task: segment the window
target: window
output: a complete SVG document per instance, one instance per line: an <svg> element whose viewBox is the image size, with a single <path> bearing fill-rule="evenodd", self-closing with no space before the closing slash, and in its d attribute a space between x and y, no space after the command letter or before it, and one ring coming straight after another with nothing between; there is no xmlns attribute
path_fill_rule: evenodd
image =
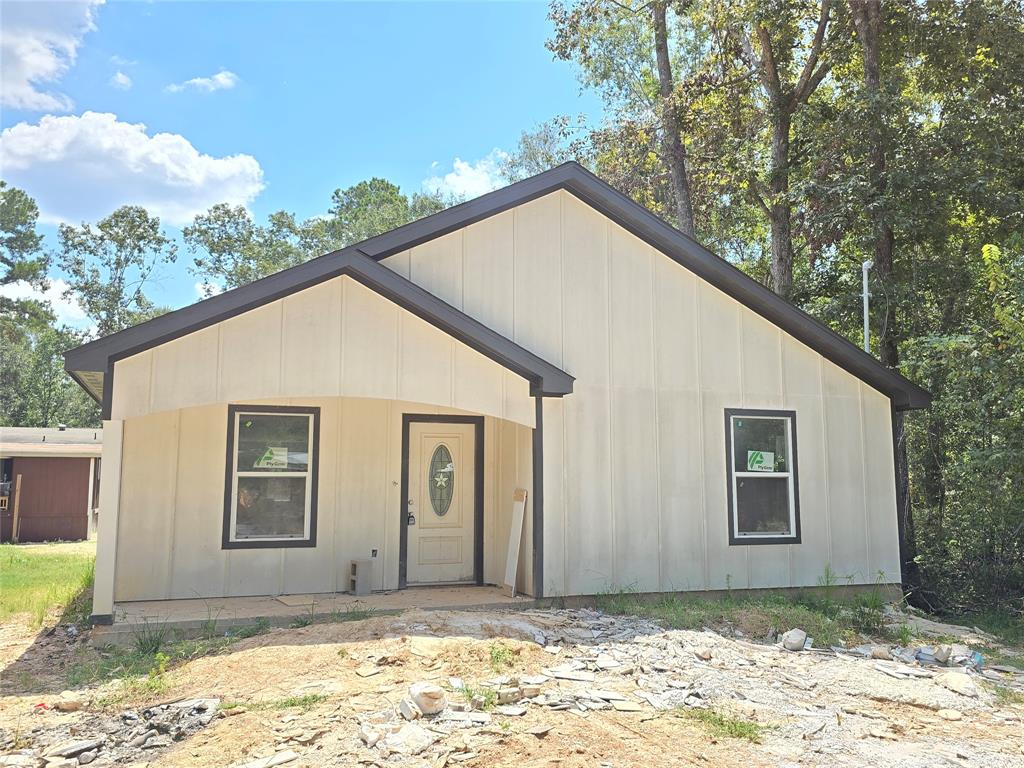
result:
<svg viewBox="0 0 1024 768"><path fill-rule="evenodd" d="M227 465L223 541L223 548L255 548L301 546L315 546L316 534L317 480L319 408L264 406L229 406Z"/></svg>
<svg viewBox="0 0 1024 768"><path fill-rule="evenodd" d="M780 411L726 409L726 433L730 544L800 543L795 411Z"/></svg>

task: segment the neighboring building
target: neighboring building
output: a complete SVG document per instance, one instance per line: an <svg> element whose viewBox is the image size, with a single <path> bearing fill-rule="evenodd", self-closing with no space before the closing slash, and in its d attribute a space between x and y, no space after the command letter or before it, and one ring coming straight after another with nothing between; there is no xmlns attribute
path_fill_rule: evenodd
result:
<svg viewBox="0 0 1024 768"><path fill-rule="evenodd" d="M20 543L60 540L80 540L91 536L95 529L98 506L99 480L102 446L102 430L73 428L30 428L0 427L0 541L9 542L16 538ZM18 522L16 533L14 528L16 501ZM16 493L20 476L20 493Z"/></svg>
<svg viewBox="0 0 1024 768"><path fill-rule="evenodd" d="M568 164L464 204L67 352L66 368L103 406L106 446L94 603L97 621L110 620L114 601L345 591L352 559L375 557L374 588L394 589L417 584L502 582L516 488L529 491L518 573L519 589L534 596L587 595L622 588L644 592L814 586L827 568L857 584L901 580L892 423L897 411L928 406L930 395L574 164Z"/></svg>

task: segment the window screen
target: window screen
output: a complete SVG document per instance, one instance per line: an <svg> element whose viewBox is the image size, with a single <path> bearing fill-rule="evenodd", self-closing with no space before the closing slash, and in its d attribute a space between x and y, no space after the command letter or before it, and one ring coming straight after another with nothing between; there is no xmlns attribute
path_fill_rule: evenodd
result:
<svg viewBox="0 0 1024 768"><path fill-rule="evenodd" d="M317 409L292 408L267 411L233 406L230 410L229 431L229 492L226 505L225 546L310 546L315 543L316 453L319 415Z"/></svg>
<svg viewBox="0 0 1024 768"><path fill-rule="evenodd" d="M736 410L726 410L729 488L730 544L770 543L793 543L799 541L799 519L798 515L795 428L795 413L786 411Z"/></svg>

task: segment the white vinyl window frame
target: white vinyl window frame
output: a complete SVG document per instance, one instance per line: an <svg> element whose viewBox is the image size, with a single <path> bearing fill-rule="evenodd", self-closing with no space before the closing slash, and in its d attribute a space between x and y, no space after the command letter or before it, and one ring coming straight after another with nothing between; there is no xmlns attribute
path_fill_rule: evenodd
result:
<svg viewBox="0 0 1024 768"><path fill-rule="evenodd" d="M785 544L800 543L800 526L798 484L798 462L795 424L796 416L795 411L748 409L726 409L726 436L728 483L729 545L758 544ZM747 479L786 479L789 516L789 533L740 532L739 520L738 480ZM785 433L788 451L787 472L738 470L735 464L735 421L739 420L756 420L781 421L785 423Z"/></svg>
<svg viewBox="0 0 1024 768"><path fill-rule="evenodd" d="M222 543L223 549L299 547L311 547L316 545L319 421L319 408L282 406L233 406L229 407L229 431L224 524ZM305 478L304 519L302 536L280 536L238 537L237 531L238 481L246 477L267 478ZM306 471L279 471L239 470L238 463L240 425L243 418L248 416L306 418L308 455Z"/></svg>

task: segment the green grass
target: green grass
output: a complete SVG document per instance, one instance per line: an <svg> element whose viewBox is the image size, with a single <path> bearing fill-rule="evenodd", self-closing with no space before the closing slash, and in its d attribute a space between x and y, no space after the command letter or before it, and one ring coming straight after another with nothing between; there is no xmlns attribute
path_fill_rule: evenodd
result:
<svg viewBox="0 0 1024 768"><path fill-rule="evenodd" d="M858 634L886 635L883 619L884 601L879 590L871 590L849 601L836 600L826 588L817 594L807 593L792 596L768 595L753 597L737 597L730 595L718 600L673 595L652 601L626 591L598 596L597 607L605 613L648 617L672 629L698 630L705 627L738 629L755 640L774 639L776 634L795 628L804 629L818 646L827 646L856 640Z"/></svg>
<svg viewBox="0 0 1024 768"><path fill-rule="evenodd" d="M1024 705L1024 692L1001 685L993 685L992 691L1000 705L1004 706L1011 705Z"/></svg>
<svg viewBox="0 0 1024 768"><path fill-rule="evenodd" d="M712 709L704 708L687 708L676 710L677 715L685 719L692 720L700 723L711 736L717 738L729 738L746 740L755 743L760 743L765 727L757 723L737 718Z"/></svg>
<svg viewBox="0 0 1024 768"><path fill-rule="evenodd" d="M491 667L494 671L499 673L506 669L514 666L514 654L513 650L499 643L492 643L489 648L490 660Z"/></svg>
<svg viewBox="0 0 1024 768"><path fill-rule="evenodd" d="M493 710L497 703L497 691L490 687L473 688L468 685L464 685L459 691L466 702L472 704L474 698L479 697L481 701L479 708L485 711Z"/></svg>
<svg viewBox="0 0 1024 768"><path fill-rule="evenodd" d="M63 610L62 623L85 623L91 610L91 592L94 557L80 550L70 550L67 545L58 544L44 545L24 545L2 544L0 548L0 620L19 614L29 615L34 626L41 626L53 610Z"/></svg>
<svg viewBox="0 0 1024 768"><path fill-rule="evenodd" d="M320 703L327 700L328 697L324 694L309 694L301 696L289 697L284 699L261 702L256 702L245 705L248 709L255 710L280 710L294 708L298 708L307 710Z"/></svg>

